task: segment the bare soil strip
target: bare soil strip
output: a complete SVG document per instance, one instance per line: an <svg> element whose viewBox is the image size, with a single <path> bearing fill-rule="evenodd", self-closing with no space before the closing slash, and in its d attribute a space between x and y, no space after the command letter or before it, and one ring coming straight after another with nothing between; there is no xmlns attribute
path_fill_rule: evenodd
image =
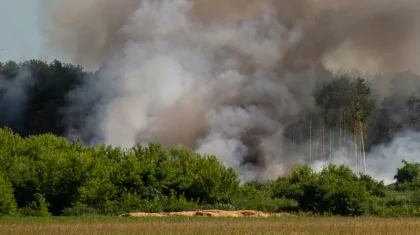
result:
<svg viewBox="0 0 420 235"><path fill-rule="evenodd" d="M181 216L186 216L193 217L191 216L206 217L257 217L266 218L271 217L290 216L290 214L284 213L267 213L251 210L226 211L224 210L192 210L194 211L173 212L151 213L142 212L132 213L128 213L120 215L120 217L158 217Z"/></svg>

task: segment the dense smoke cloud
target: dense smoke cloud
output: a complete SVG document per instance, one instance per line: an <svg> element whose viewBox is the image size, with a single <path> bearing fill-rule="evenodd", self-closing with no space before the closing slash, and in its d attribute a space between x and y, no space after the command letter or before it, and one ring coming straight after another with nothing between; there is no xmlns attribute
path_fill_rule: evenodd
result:
<svg viewBox="0 0 420 235"><path fill-rule="evenodd" d="M60 1L53 6L48 0L42 2L54 9L51 16L52 24L45 32L50 47L61 53L70 54L75 62L92 69L100 67L97 79L88 80L85 85L69 94L73 105L66 110L69 117L82 116L81 120L69 121L69 135L81 136L91 144L99 142L127 147L140 143L158 142L165 145L182 144L203 153L215 154L227 164L239 172L244 179L259 178L273 178L284 172L288 165L309 159L300 152L286 153L285 147L291 143L284 135L284 128L314 108L312 93L316 85L323 77L314 72L314 67L321 63L337 63L342 67L358 65L363 69L385 72L399 71L415 67L407 61L413 61L417 47L414 39L418 38L418 24L420 5L418 1L365 0L355 1L325 1L197 0L186 1L176 0L128 0L124 1L108 0L90 0ZM82 126L82 133L73 132L71 128L76 123ZM355 58L352 62L345 59Z"/></svg>
<svg viewBox="0 0 420 235"><path fill-rule="evenodd" d="M405 0L396 2L391 0L347 0L341 1L323 0L319 1L301 0L292 1L280 0L189 0L192 6L188 9L178 9L185 11L189 21L197 27L210 27L210 23L225 24L252 18L258 18L264 16L268 9L274 16L270 23L270 28L283 27L287 28L287 36L300 38L292 45L284 45L277 51L283 58L280 64L287 68L291 66L316 64L326 58L331 65L342 69L345 65L384 73L397 70L417 69L420 33L419 19L420 3L415 0ZM130 40L152 40L154 32L149 29L138 28L133 20L136 11L144 7L144 1L136 0L117 1L113 0L67 1L60 1L42 0L46 9L53 8L52 19L51 28L47 28L45 32L48 37L50 46L67 54L72 54L75 61L86 67L99 67L115 48L126 44ZM124 32L124 28L135 27L137 32L141 29L141 34L136 34ZM170 19L170 15L156 16L161 23ZM160 4L161 0L149 1L153 4ZM251 28L250 32L256 30L261 33L258 28ZM159 10L155 10L153 14L160 14ZM275 44L282 44L280 40Z"/></svg>

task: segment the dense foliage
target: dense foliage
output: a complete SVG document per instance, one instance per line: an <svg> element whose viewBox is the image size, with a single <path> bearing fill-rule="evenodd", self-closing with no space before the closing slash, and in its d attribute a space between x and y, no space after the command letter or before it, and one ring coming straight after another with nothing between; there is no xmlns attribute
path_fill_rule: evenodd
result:
<svg viewBox="0 0 420 235"><path fill-rule="evenodd" d="M27 216L109 214L113 215L125 212L139 211L160 212L202 208L235 209L252 209L273 212L308 212L358 216L367 213L385 215L397 212L404 215L417 213L418 198L413 193L416 187L410 185L403 190L387 189L382 182L377 182L367 175L357 175L345 166L328 165L321 172L315 172L307 166L295 166L290 175L263 183L249 182L240 185L237 174L230 168L226 168L213 156L202 156L190 150L176 146L165 149L154 143L147 147L137 146L130 149L115 148L110 146L86 147L77 142L73 143L67 142L64 138L46 134L24 138L8 129L0 129L0 216L18 213ZM418 164L407 163L396 173L396 178L415 179L418 175ZM417 166L415 175L405 173L411 172ZM398 184L407 182L398 180Z"/></svg>
<svg viewBox="0 0 420 235"><path fill-rule="evenodd" d="M13 189L11 183L5 180L3 176L1 174L0 176L0 216L9 215L13 215L16 209L16 205L13 193Z"/></svg>

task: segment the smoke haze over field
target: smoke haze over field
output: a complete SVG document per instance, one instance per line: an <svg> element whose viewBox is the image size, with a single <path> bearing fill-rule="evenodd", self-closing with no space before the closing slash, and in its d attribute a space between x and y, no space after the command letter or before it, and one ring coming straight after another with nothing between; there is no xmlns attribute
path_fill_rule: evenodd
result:
<svg viewBox="0 0 420 235"><path fill-rule="evenodd" d="M51 20L45 30L49 46L56 52L71 55L74 62L91 69L99 68L99 79L88 80L85 85L69 94L73 105L67 109L68 116L82 116L82 120L69 120L69 136L81 136L92 144L99 142L127 147L140 143L158 142L164 145L181 144L203 153L215 154L229 166L237 170L244 179L276 177L291 165L308 158L301 153L289 153L285 158L285 147L291 143L284 135L284 128L314 108L313 91L317 82L324 78L314 73L314 68L322 63L338 68L350 68L354 67L373 72L391 72L417 69L419 47L417 42L420 38L420 2L412 0L397 1L383 0L344 0L339 2L330 0L317 1L301 0L193 0L189 1L173 0L125 0L80 0L52 2L48 0L43 0L44 7L51 10ZM81 121L83 133L78 133L70 128Z"/></svg>

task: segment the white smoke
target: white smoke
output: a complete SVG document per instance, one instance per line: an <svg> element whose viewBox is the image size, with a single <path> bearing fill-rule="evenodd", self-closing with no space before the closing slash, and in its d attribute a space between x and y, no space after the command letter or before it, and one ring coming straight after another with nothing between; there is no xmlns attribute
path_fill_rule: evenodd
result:
<svg viewBox="0 0 420 235"><path fill-rule="evenodd" d="M384 181L385 185L395 183L394 177L397 172L397 168L404 166L402 159L411 162L420 162L420 132L408 131L397 134L392 140L392 141L386 144L376 146L366 155L366 172L364 171L363 162L357 164L355 160L355 155L353 149L352 143L349 141L347 145L342 149L336 149L332 155L332 159L328 161L317 160L311 164L311 165L314 170L319 172L325 166L330 163L338 165L343 164L348 166L355 172L362 172L367 174L380 181Z"/></svg>

